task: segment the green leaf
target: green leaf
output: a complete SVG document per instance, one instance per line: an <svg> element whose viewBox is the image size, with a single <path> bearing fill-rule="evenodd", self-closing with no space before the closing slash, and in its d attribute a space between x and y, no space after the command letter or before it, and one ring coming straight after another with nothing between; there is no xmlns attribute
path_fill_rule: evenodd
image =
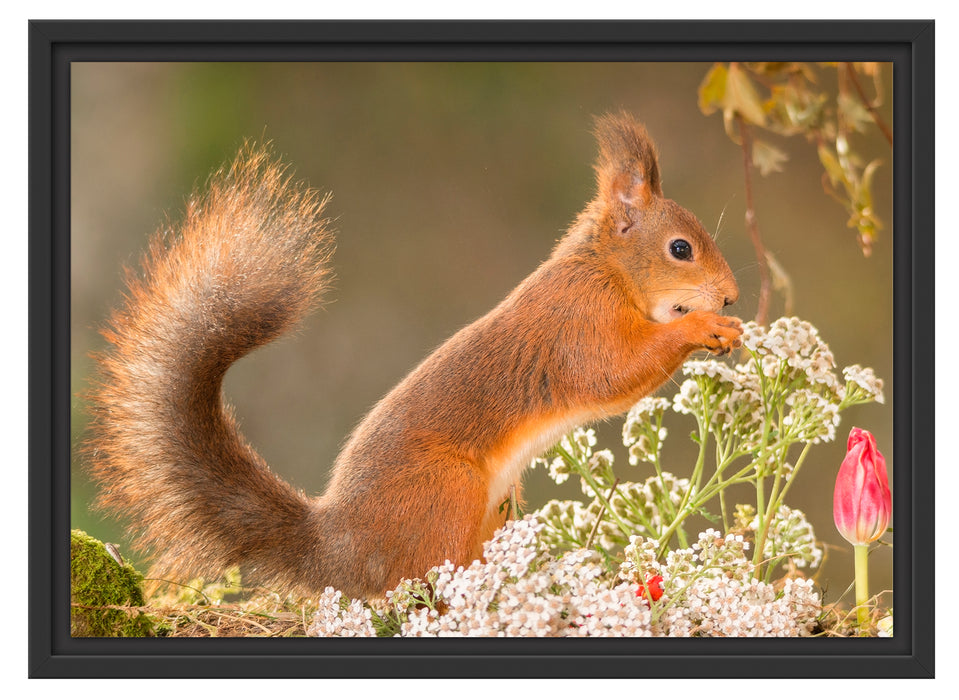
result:
<svg viewBox="0 0 959 700"><path fill-rule="evenodd" d="M702 507L695 508L694 512L698 514L708 521L715 524L720 522L721 518L719 515L706 510L704 506L700 506Z"/></svg>

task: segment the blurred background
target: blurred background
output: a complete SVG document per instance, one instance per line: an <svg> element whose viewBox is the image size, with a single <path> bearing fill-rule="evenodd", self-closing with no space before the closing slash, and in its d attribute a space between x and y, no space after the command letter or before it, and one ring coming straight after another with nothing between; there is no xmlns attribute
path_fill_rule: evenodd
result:
<svg viewBox="0 0 959 700"><path fill-rule="evenodd" d="M760 276L744 225L745 204L742 150L725 135L720 115L703 116L697 105L697 90L711 63L663 63L74 63L72 69L72 430L75 449L83 437L87 420L82 393L88 385L91 352L104 347L97 330L121 296L121 268L136 265L150 235L168 216L176 221L189 195L248 138L267 139L310 185L335 195L327 211L336 219L335 289L297 334L253 353L231 369L224 388L246 435L277 473L308 493L322 492L338 449L365 412L441 341L494 306L543 260L594 191L592 116L625 108L645 122L659 149L664 193L695 213L717 239L739 282L742 297L729 312L750 320L756 312ZM832 603L853 581L851 547L838 535L832 521L832 491L851 426L872 430L892 471L892 152L877 130L856 139L857 150L883 158L873 185L876 213L885 224L869 258L862 256L844 209L824 193L815 148L801 139L766 138L790 156L782 172L752 177L755 207L765 244L793 278L796 314L814 324L833 350L839 368L856 363L872 367L886 382L886 402L846 410L835 443L813 447L787 503L804 511L828 549L818 580ZM119 545L125 556L142 565L118 523L90 510L94 490L75 456L71 482L72 526ZM692 470L691 418L671 414L663 466L682 477ZM650 465L628 466L618 418L598 428L599 446L614 449L621 480L640 481L649 477ZM542 470L527 472L525 493L530 510L551 498L579 498L578 484L554 485ZM871 590L892 588L891 547L871 555ZM781 316L784 301L776 296L770 318ZM883 72L887 96L892 88L888 65ZM668 383L659 393L671 397L677 387ZM881 113L891 123L888 104Z"/></svg>

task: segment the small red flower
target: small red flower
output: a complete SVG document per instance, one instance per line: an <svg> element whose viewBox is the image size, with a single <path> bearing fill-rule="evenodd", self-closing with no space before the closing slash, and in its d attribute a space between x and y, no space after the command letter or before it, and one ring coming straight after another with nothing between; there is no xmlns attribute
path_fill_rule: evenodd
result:
<svg viewBox="0 0 959 700"><path fill-rule="evenodd" d="M640 584L637 589L637 597L647 598L647 600L657 601L663 596L663 587L662 589L663 578L660 574L647 577L645 584Z"/></svg>

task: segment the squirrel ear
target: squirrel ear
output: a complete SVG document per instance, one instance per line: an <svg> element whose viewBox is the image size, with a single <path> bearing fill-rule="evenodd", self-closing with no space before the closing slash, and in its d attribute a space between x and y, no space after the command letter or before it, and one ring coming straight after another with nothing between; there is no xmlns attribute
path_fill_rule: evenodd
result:
<svg viewBox="0 0 959 700"><path fill-rule="evenodd" d="M622 203L634 208L643 208L653 196L662 196L659 169L655 148L644 127L628 114L623 112L618 114L608 114L596 119L595 133L599 146L599 157L595 167L600 198L612 205Z"/></svg>

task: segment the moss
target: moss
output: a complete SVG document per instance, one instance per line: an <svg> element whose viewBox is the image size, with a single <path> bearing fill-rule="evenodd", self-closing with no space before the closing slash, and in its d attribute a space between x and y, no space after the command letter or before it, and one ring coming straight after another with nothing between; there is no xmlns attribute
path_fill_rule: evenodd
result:
<svg viewBox="0 0 959 700"><path fill-rule="evenodd" d="M103 543L78 530L72 530L71 535L71 635L77 637L132 637L153 636L152 620L137 608L144 605L144 598L141 587L143 576L128 564L121 565L109 555Z"/></svg>

